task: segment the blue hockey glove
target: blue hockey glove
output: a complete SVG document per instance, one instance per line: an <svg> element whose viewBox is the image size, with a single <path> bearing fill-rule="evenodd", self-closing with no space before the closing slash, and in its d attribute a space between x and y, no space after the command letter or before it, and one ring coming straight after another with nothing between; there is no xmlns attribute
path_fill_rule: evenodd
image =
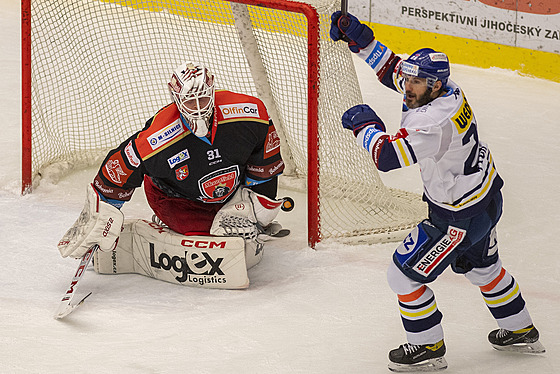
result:
<svg viewBox="0 0 560 374"><path fill-rule="evenodd" d="M366 127L369 126L373 126L377 129L381 131L386 132L386 128L383 122L375 112L375 111L365 104L361 104L353 107L349 109L343 114L342 119L342 124L344 128L352 130L355 136L358 136L358 133Z"/></svg>
<svg viewBox="0 0 560 374"><path fill-rule="evenodd" d="M354 16L350 14L347 14L347 18L348 24L344 26L341 23L342 17L341 11L335 11L331 17L331 23L330 36L333 41L343 40L348 41L349 48L352 52L357 53L362 49L366 47L375 39L373 31L368 26L363 24Z"/></svg>

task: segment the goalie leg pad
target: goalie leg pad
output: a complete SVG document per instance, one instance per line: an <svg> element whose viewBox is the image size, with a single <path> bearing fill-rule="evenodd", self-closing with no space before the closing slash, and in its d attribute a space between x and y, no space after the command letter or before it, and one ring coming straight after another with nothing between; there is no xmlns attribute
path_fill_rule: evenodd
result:
<svg viewBox="0 0 560 374"><path fill-rule="evenodd" d="M263 248L264 244L261 240L257 239L245 239L245 255L247 270L258 264L261 260L264 252Z"/></svg>
<svg viewBox="0 0 560 374"><path fill-rule="evenodd" d="M137 273L168 282L183 285L208 288L233 289L243 289L249 286L245 256L245 243L243 239L238 237L190 236L181 235L154 223L143 220L125 220L123 231L117 247L114 251L102 253L98 252L94 258L94 268L97 273L106 274Z"/></svg>

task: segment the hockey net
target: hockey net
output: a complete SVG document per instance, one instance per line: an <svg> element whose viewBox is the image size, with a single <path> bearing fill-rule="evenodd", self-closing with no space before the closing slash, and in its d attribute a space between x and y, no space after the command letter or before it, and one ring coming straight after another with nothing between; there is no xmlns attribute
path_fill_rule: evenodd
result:
<svg viewBox="0 0 560 374"><path fill-rule="evenodd" d="M317 242L329 238L375 241L398 239L425 216L426 208L418 195L386 187L382 182L369 155L357 147L350 132L341 130L340 117L346 109L363 101L350 53L343 43L333 43L329 37L330 14L341 6L339 0L309 0L305 2L278 0L160 0L23 0L22 15L23 65L23 189L28 190L43 177L55 178L71 168L98 165L107 152L140 128L159 108L171 102L166 85L173 69L187 60L202 62L214 72L218 88L259 96L264 101L279 132L286 167L280 186L307 191L309 244L314 247Z"/></svg>

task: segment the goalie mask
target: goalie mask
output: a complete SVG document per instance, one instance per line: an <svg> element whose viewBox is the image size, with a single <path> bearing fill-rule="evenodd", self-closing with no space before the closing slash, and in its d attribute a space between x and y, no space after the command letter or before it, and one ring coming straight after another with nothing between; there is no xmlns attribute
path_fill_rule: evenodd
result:
<svg viewBox="0 0 560 374"><path fill-rule="evenodd" d="M210 119L213 113L214 105L214 75L203 65L187 62L179 67L175 70L168 85L172 98L191 132L198 137L203 137L207 135L210 127Z"/></svg>

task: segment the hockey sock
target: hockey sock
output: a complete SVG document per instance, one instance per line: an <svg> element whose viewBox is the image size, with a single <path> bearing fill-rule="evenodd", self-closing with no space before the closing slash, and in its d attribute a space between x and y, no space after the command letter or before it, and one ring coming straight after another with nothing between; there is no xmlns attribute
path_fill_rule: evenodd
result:
<svg viewBox="0 0 560 374"><path fill-rule="evenodd" d="M403 295L398 295L399 306L402 322L407 334L408 342L414 344L425 344L431 342L437 342L443 339L443 330L440 323L442 319L442 313L438 310L433 291L427 285L422 285L419 289L409 294Z"/></svg>
<svg viewBox="0 0 560 374"><path fill-rule="evenodd" d="M502 267L498 275L489 283L480 287L483 298L488 308L500 327L512 331L532 324L531 318L525 306L525 302L521 294L519 286L514 278Z"/></svg>

